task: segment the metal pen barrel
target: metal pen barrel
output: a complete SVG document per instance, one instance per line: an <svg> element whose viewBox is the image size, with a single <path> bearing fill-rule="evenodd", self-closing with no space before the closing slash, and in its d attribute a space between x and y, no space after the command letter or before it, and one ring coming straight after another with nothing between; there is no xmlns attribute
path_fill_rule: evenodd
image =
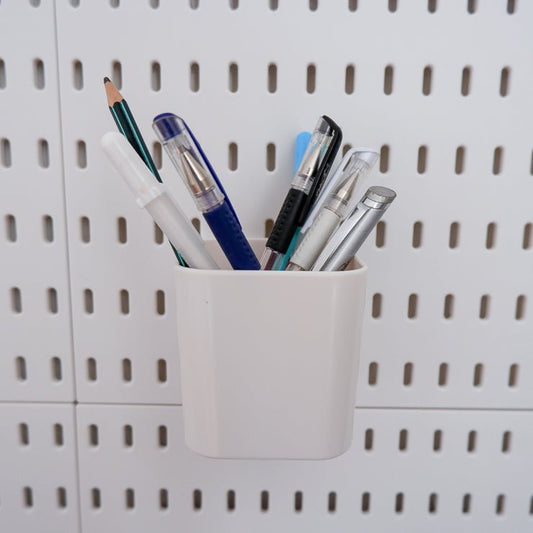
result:
<svg viewBox="0 0 533 533"><path fill-rule="evenodd" d="M344 269L357 252L397 195L394 191L385 187L375 186L369 188L357 206L353 214L341 225L328 242L312 268L313 271L335 271Z"/></svg>

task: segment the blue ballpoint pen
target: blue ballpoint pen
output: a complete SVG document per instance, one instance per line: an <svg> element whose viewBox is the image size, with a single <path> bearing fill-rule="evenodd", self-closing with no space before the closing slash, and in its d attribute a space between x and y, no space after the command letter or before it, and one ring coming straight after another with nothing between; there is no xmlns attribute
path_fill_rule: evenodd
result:
<svg viewBox="0 0 533 533"><path fill-rule="evenodd" d="M210 164L185 122L179 117L170 113L165 113L157 116L153 122L153 127L158 137L189 191L233 268L237 270L259 270L260 264L245 237L236 214Z"/></svg>

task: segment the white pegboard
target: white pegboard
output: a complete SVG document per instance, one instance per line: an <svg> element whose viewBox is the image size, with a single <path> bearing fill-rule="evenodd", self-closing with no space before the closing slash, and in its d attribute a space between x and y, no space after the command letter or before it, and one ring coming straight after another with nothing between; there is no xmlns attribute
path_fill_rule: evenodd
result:
<svg viewBox="0 0 533 533"><path fill-rule="evenodd" d="M398 200L386 216L384 247L369 242L360 254L370 268L367 312L370 317L374 295L381 294L381 316L367 320L363 343L362 370L375 362L379 368L378 384L370 388L362 371L358 396L359 405L400 406L531 407L533 399L528 329L529 273L533 265L531 242L523 249L524 229L530 221L529 205L532 136L528 128L527 98L533 79L526 28L533 8L527 3L508 5L503 0L483 3L439 2L434 12L421 0L392 5L385 2L323 2L313 11L305 1L282 3L275 9L267 2L243 2L235 9L223 2L201 3L195 10L186 2L128 2L113 8L108 2L57 3L58 39L69 222L78 394L82 401L180 402L175 347L172 258L166 245L154 245L154 229L146 214L139 212L101 154L99 139L103 132L114 127L105 105L101 77L121 71L122 88L147 139L152 146L151 118L163 110L184 114L221 176L250 236L262 236L266 220L275 216L289 181L294 136L301 130L312 128L319 113L328 112L344 127L345 144L377 146L384 156L372 180L398 190ZM163 158L162 176L181 197L190 216L197 216L175 173ZM154 313L154 300L157 289L168 295L165 317ZM76 144L80 139L87 145L87 168L77 169ZM130 383L121 379L121 359L131 359L135 377ZM167 388L157 381L157 360L164 359L169 369ZM510 389L504 382L512 364L519 365L520 382ZM80 217L90 219L91 243L80 242ZM119 291L129 291L131 314L119 314ZM83 311L85 290L93 291L95 311L90 317ZM117 218L127 220L128 242L118 243ZM276 146L275 170L267 170L267 144ZM410 362L414 367L412 385L403 386L403 367ZM449 366L447 385L435 385L441 363ZM487 319L479 319L480 300L486 294L490 300ZM94 358L99 379L87 379L87 359ZM484 365L481 386L471 385L476 364ZM445 296L453 296L453 315L444 319ZM407 318L409 297L417 296L416 317ZM487 226L495 223L492 249L486 249ZM335 39L306 38L321 35L326 27L335 28ZM456 248L450 248L450 226L457 221ZM98 20L99 39L95 41L87 21ZM524 297L522 319L515 320L517 299ZM425 171L420 173L419 151L426 148ZM76 79L74 64L83 69L83 89ZM237 144L237 169L230 159L231 144ZM502 147L499 166L494 174L494 150ZM307 77L310 65L315 69L314 92ZM161 73L154 90L153 63ZM422 82L429 65L432 84ZM276 67L276 88L273 92L272 65ZM457 148L463 147L462 163L457 161ZM470 69L468 87L464 80L464 68ZM354 73L353 90L345 81ZM512 272L502 285L502 273ZM393 81L385 83L387 68Z"/></svg>
<svg viewBox="0 0 533 533"><path fill-rule="evenodd" d="M62 164L53 3L47 2L37 8L26 2L3 2L0 6L0 56L2 61L0 89L0 179L2 190L0 197L0 351L0 400L69 401L74 400L69 287ZM24 31L12 31L24 27Z"/></svg>
<svg viewBox="0 0 533 533"><path fill-rule="evenodd" d="M533 404L531 313L533 258L533 142L530 95L533 79L531 27L533 4L525 0L261 0L54 0L0 0L0 219L0 402L68 402L52 408L79 411L79 482L83 531L187 528L192 531L225 530L392 531L526 531L531 528L530 415ZM172 253L105 160L98 143L102 133L115 127L106 105L102 79L107 75L120 84L150 148L155 140L149 124L156 113L170 110L186 118L221 177L249 237L263 237L266 220L274 218L291 179L293 140L299 131L312 128L321 113L327 113L344 128L344 145L375 145L383 156L370 181L396 189L398 198L359 255L370 268L358 390L354 449L346 456L324 463L211 461L192 455L182 447ZM44 524L70 531L49 506L20 511L18 443L9 440L0 474L0 523L6 531L31 531ZM28 403L2 406L2 424L10 436L23 421L39 415L48 424L48 406ZM161 173L191 218L198 216L164 155ZM34 482L46 485L45 498L55 498L48 472L36 472L43 455L27 466ZM159 424L168 426L168 447L160 450L152 438ZM98 426L100 442L95 448L87 444L87 424ZM361 450L363 432L374 427L374 451ZM77 501L68 484L68 520L75 518ZM123 424L132 426L134 445L123 447ZM91 489L101 487L101 509L91 509ZM470 431L477 431L477 452L465 452ZM134 489L135 509L125 509L125 489ZM397 450L400 430L407 429L408 451ZM442 453L432 451L435 430L442 430ZM193 490L202 491L202 510L193 511ZM235 491L236 511L227 512L228 489ZM161 488L168 489L168 509L159 510ZM503 434L510 431L511 451L501 453ZM303 511L294 511L295 492L302 492ZM269 510L261 512L261 491L268 491ZM399 493L404 494L404 512L394 512ZM70 458L60 466L77 480ZM329 493L335 493L336 512L328 512ZM462 512L465 494L471 494L470 512ZM47 453L44 441L36 440L36 453ZM361 510L363 494L368 492L369 512ZM427 510L433 492L435 513Z"/></svg>
<svg viewBox="0 0 533 533"><path fill-rule="evenodd" d="M74 412L74 406L30 403L22 404L13 403L0 405L0 440L2 444L2 452L0 456L0 531L7 533L14 533L38 531L43 533L62 532L79 532L78 474Z"/></svg>
<svg viewBox="0 0 533 533"><path fill-rule="evenodd" d="M329 531L403 532L496 531L529 531L533 524L533 466L529 458L533 440L531 412L508 412L504 418L497 412L436 411L356 409L353 447L346 455L327 461L269 461L219 460L200 457L183 447L181 408L173 406L84 406L79 407L80 490L83 531L90 533L110 529L118 531L169 531L178 524L180 529L197 532L268 531L314 532ZM165 428L165 445L160 444L161 428Z"/></svg>

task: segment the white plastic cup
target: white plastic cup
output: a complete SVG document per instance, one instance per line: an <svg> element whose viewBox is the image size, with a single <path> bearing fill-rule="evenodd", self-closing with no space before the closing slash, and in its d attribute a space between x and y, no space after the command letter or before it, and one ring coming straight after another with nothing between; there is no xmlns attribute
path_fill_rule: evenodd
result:
<svg viewBox="0 0 533 533"><path fill-rule="evenodd" d="M226 458L326 459L340 455L348 449L351 442L366 282L366 266L354 262L353 269L341 272L300 272L205 270L176 267L178 336L186 445L195 452L209 457ZM209 243L208 249L214 259L223 266L223 257L216 243ZM251 243L257 252L263 251L264 239Z"/></svg>

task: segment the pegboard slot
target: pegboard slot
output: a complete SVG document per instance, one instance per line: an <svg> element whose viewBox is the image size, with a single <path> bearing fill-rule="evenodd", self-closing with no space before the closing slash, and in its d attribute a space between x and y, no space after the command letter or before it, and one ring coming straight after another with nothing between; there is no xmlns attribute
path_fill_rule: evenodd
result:
<svg viewBox="0 0 533 533"><path fill-rule="evenodd" d="M46 139L40 139L38 142L38 163L41 168L49 168L50 164L50 155L49 144Z"/></svg>
<svg viewBox="0 0 533 533"><path fill-rule="evenodd" d="M16 287L12 287L10 292L11 296L11 308L14 313L18 314L22 313L23 308L22 305L22 296L20 288Z"/></svg>
<svg viewBox="0 0 533 533"><path fill-rule="evenodd" d="M132 363L131 359L127 358L123 358L122 361L122 378L123 382L127 383L131 383L133 379L133 370Z"/></svg>
<svg viewBox="0 0 533 533"><path fill-rule="evenodd" d="M6 237L9 242L17 242L17 227L16 220L15 216L11 215L6 215L5 217Z"/></svg>
<svg viewBox="0 0 533 533"><path fill-rule="evenodd" d="M161 91L161 68L160 63L156 61L152 61L151 66L151 89L156 92Z"/></svg>
<svg viewBox="0 0 533 533"><path fill-rule="evenodd" d="M309 64L307 67L307 73L306 90L308 94L312 94L315 92L316 88L316 66L313 64Z"/></svg>
<svg viewBox="0 0 533 533"><path fill-rule="evenodd" d="M87 147L85 141L79 140L76 144L77 165L79 169L87 169Z"/></svg>
<svg viewBox="0 0 533 533"><path fill-rule="evenodd" d="M1 166L5 168L10 168L12 165L11 144L8 138L2 138L0 141L0 162Z"/></svg>
<svg viewBox="0 0 533 533"><path fill-rule="evenodd" d="M33 495L33 491L31 487L26 486L23 490L23 501L24 507L28 508L32 508L34 504Z"/></svg>
<svg viewBox="0 0 533 533"><path fill-rule="evenodd" d="M466 494L463 496L462 507L462 513L465 514L469 514L471 509L471 501L472 499L471 494Z"/></svg>
<svg viewBox="0 0 533 533"><path fill-rule="evenodd" d="M111 64L111 78L114 84L117 88L119 90L123 89L122 88L122 65L120 61L116 60L114 60Z"/></svg>
<svg viewBox="0 0 533 533"><path fill-rule="evenodd" d="M198 62L192 62L190 65L190 71L189 75L190 83L190 90L193 92L198 92L200 89L200 70Z"/></svg>
<svg viewBox="0 0 533 533"><path fill-rule="evenodd" d="M402 514L404 510L404 494L402 493L397 493L395 497L395 503L394 510L396 514Z"/></svg>
<svg viewBox="0 0 533 533"><path fill-rule="evenodd" d="M294 495L294 511L297 513L301 513L303 509L303 495L302 491L296 491Z"/></svg>
<svg viewBox="0 0 533 533"><path fill-rule="evenodd" d="M57 490L57 507L63 509L67 507L67 493L65 488L63 487L58 487Z"/></svg>
<svg viewBox="0 0 533 533"><path fill-rule="evenodd" d="M446 363L442 363L439 365L438 382L439 387L444 387L447 385L448 377L448 364Z"/></svg>
<svg viewBox="0 0 533 533"><path fill-rule="evenodd" d="M64 432L62 424L57 423L53 425L53 432L54 444L59 447L64 446L65 442L64 441Z"/></svg>
<svg viewBox="0 0 533 533"><path fill-rule="evenodd" d="M35 59L33 63L33 67L34 85L36 89L41 90L45 89L45 73L44 64L41 59Z"/></svg>
<svg viewBox="0 0 533 533"><path fill-rule="evenodd" d="M266 153L266 167L269 172L273 172L275 170L276 166L276 147L274 143L269 143L267 144Z"/></svg>
<svg viewBox="0 0 533 533"><path fill-rule="evenodd" d="M431 493L429 497L428 512L431 514L436 514L437 512L438 499L438 495L435 493Z"/></svg>
<svg viewBox="0 0 533 533"><path fill-rule="evenodd" d="M433 442L433 451L438 452L442 451L442 430L436 430L434 431Z"/></svg>
<svg viewBox="0 0 533 533"><path fill-rule="evenodd" d="M93 382L97 380L97 363L95 359L93 358L88 358L87 361L87 378L88 380Z"/></svg>
<svg viewBox="0 0 533 533"><path fill-rule="evenodd" d="M19 432L20 444L24 446L28 446L30 442L29 437L29 429L27 424L26 423L23 423L19 424Z"/></svg>
<svg viewBox="0 0 533 533"><path fill-rule="evenodd" d="M514 388L518 386L519 374L519 365L515 363L513 363L510 367L509 371L508 386Z"/></svg>
<svg viewBox="0 0 533 533"><path fill-rule="evenodd" d="M390 147L387 145L383 145L380 150L380 152L379 169L381 173L386 173L389 171L389 167Z"/></svg>
<svg viewBox="0 0 533 533"><path fill-rule="evenodd" d="M471 80L471 75L472 71L471 67L468 66L464 67L464 68L462 72L461 87L461 92L462 96L467 96L470 94Z"/></svg>
<svg viewBox="0 0 533 533"><path fill-rule="evenodd" d="M63 380L63 376L62 363L60 358L58 357L52 357L51 360L51 373L52 381L57 382L59 382Z"/></svg>
<svg viewBox="0 0 533 533"><path fill-rule="evenodd" d="M423 95L427 96L431 94L432 88L432 83L433 71L432 67L428 65L424 69L423 73L422 90Z"/></svg>
<svg viewBox="0 0 533 533"><path fill-rule="evenodd" d="M392 65L388 65L385 67L384 74L384 83L383 90L385 95L391 95L393 91L394 72L394 68Z"/></svg>
<svg viewBox="0 0 533 533"><path fill-rule="evenodd" d="M6 68L4 60L0 58L0 89L5 89L7 84Z"/></svg>
<svg viewBox="0 0 533 533"><path fill-rule="evenodd" d="M376 247L378 248L382 248L385 246L386 242L386 222L382 220L382 221L378 222L377 226L376 227Z"/></svg>
<svg viewBox="0 0 533 533"><path fill-rule="evenodd" d="M162 384L167 382L168 378L167 371L167 364L165 359L158 359L157 364L157 377L158 381Z"/></svg>
<svg viewBox="0 0 533 533"><path fill-rule="evenodd" d="M267 89L269 93L275 93L277 90L277 66L275 63L271 63L268 65L267 82Z"/></svg>
<svg viewBox="0 0 533 533"><path fill-rule="evenodd" d="M500 85L500 94L503 98L504 97L508 96L510 89L510 81L511 71L510 67L504 67L501 72Z"/></svg>
<svg viewBox="0 0 533 533"><path fill-rule="evenodd" d="M193 492L193 507L194 511L200 511L202 508L202 491L196 488Z"/></svg>
<svg viewBox="0 0 533 533"><path fill-rule="evenodd" d="M370 512L370 508L371 496L369 492L365 492L362 494L361 501L361 509L362 513L366 513L365 514Z"/></svg>
<svg viewBox="0 0 533 533"><path fill-rule="evenodd" d="M330 491L328 495L328 512L331 513L335 513L337 510L337 493L333 491Z"/></svg>
<svg viewBox="0 0 533 533"><path fill-rule="evenodd" d="M505 511L505 495L500 493L497 497L496 502L496 514L499 515L503 515Z"/></svg>
<svg viewBox="0 0 533 533"><path fill-rule="evenodd" d="M353 94L355 89L355 67L352 63L346 67L345 78L345 93L349 95Z"/></svg>
<svg viewBox="0 0 533 533"><path fill-rule="evenodd" d="M477 363L474 368L473 386L476 387L480 387L482 386L483 376L483 370L484 368L482 363Z"/></svg>
<svg viewBox="0 0 533 533"><path fill-rule="evenodd" d="M160 489L159 494L159 505L161 510L167 510L169 507L169 499L168 490L166 489Z"/></svg>
<svg viewBox="0 0 533 533"><path fill-rule="evenodd" d="M501 449L502 453L510 453L511 449L511 440L512 434L510 431L506 431L503 433L502 440L502 447Z"/></svg>
<svg viewBox="0 0 533 533"><path fill-rule="evenodd" d="M101 493L100 489L96 488L92 488L91 493L91 502L93 509L100 509L102 505L101 502Z"/></svg>
<svg viewBox="0 0 533 533"><path fill-rule="evenodd" d="M19 381L26 381L28 378L26 361L24 357L18 355L15 359L16 376Z"/></svg>
<svg viewBox="0 0 533 533"><path fill-rule="evenodd" d="M426 172L427 166L427 155L428 151L427 146L420 146L418 150L417 170L419 174L423 174Z"/></svg>
<svg viewBox="0 0 533 533"><path fill-rule="evenodd" d="M368 384L371 386L375 386L377 385L378 377L378 364L379 363L373 362L369 364L368 380Z"/></svg>
<svg viewBox="0 0 533 533"><path fill-rule="evenodd" d="M228 68L229 76L229 91L232 93L237 93L239 86L239 69L237 63L230 63Z"/></svg>
<svg viewBox="0 0 533 533"><path fill-rule="evenodd" d="M460 226L459 222L453 222L450 226L449 244L449 248L454 249L458 247L459 245Z"/></svg>
<svg viewBox="0 0 533 533"><path fill-rule="evenodd" d="M126 509L131 510L135 508L135 493L134 489L130 488L127 488L125 492L125 501Z"/></svg>
<svg viewBox="0 0 533 533"><path fill-rule="evenodd" d="M89 433L89 444L93 447L94 447L98 446L99 442L99 435L98 426L94 424L91 424L88 429Z"/></svg>
<svg viewBox="0 0 533 533"><path fill-rule="evenodd" d="M53 219L50 215L46 215L42 217L43 231L43 241L50 243L54 242L54 224Z"/></svg>
<svg viewBox="0 0 533 533"><path fill-rule="evenodd" d="M460 146L456 149L455 168L455 172L458 176L459 175L463 174L465 167L466 149L464 146Z"/></svg>

